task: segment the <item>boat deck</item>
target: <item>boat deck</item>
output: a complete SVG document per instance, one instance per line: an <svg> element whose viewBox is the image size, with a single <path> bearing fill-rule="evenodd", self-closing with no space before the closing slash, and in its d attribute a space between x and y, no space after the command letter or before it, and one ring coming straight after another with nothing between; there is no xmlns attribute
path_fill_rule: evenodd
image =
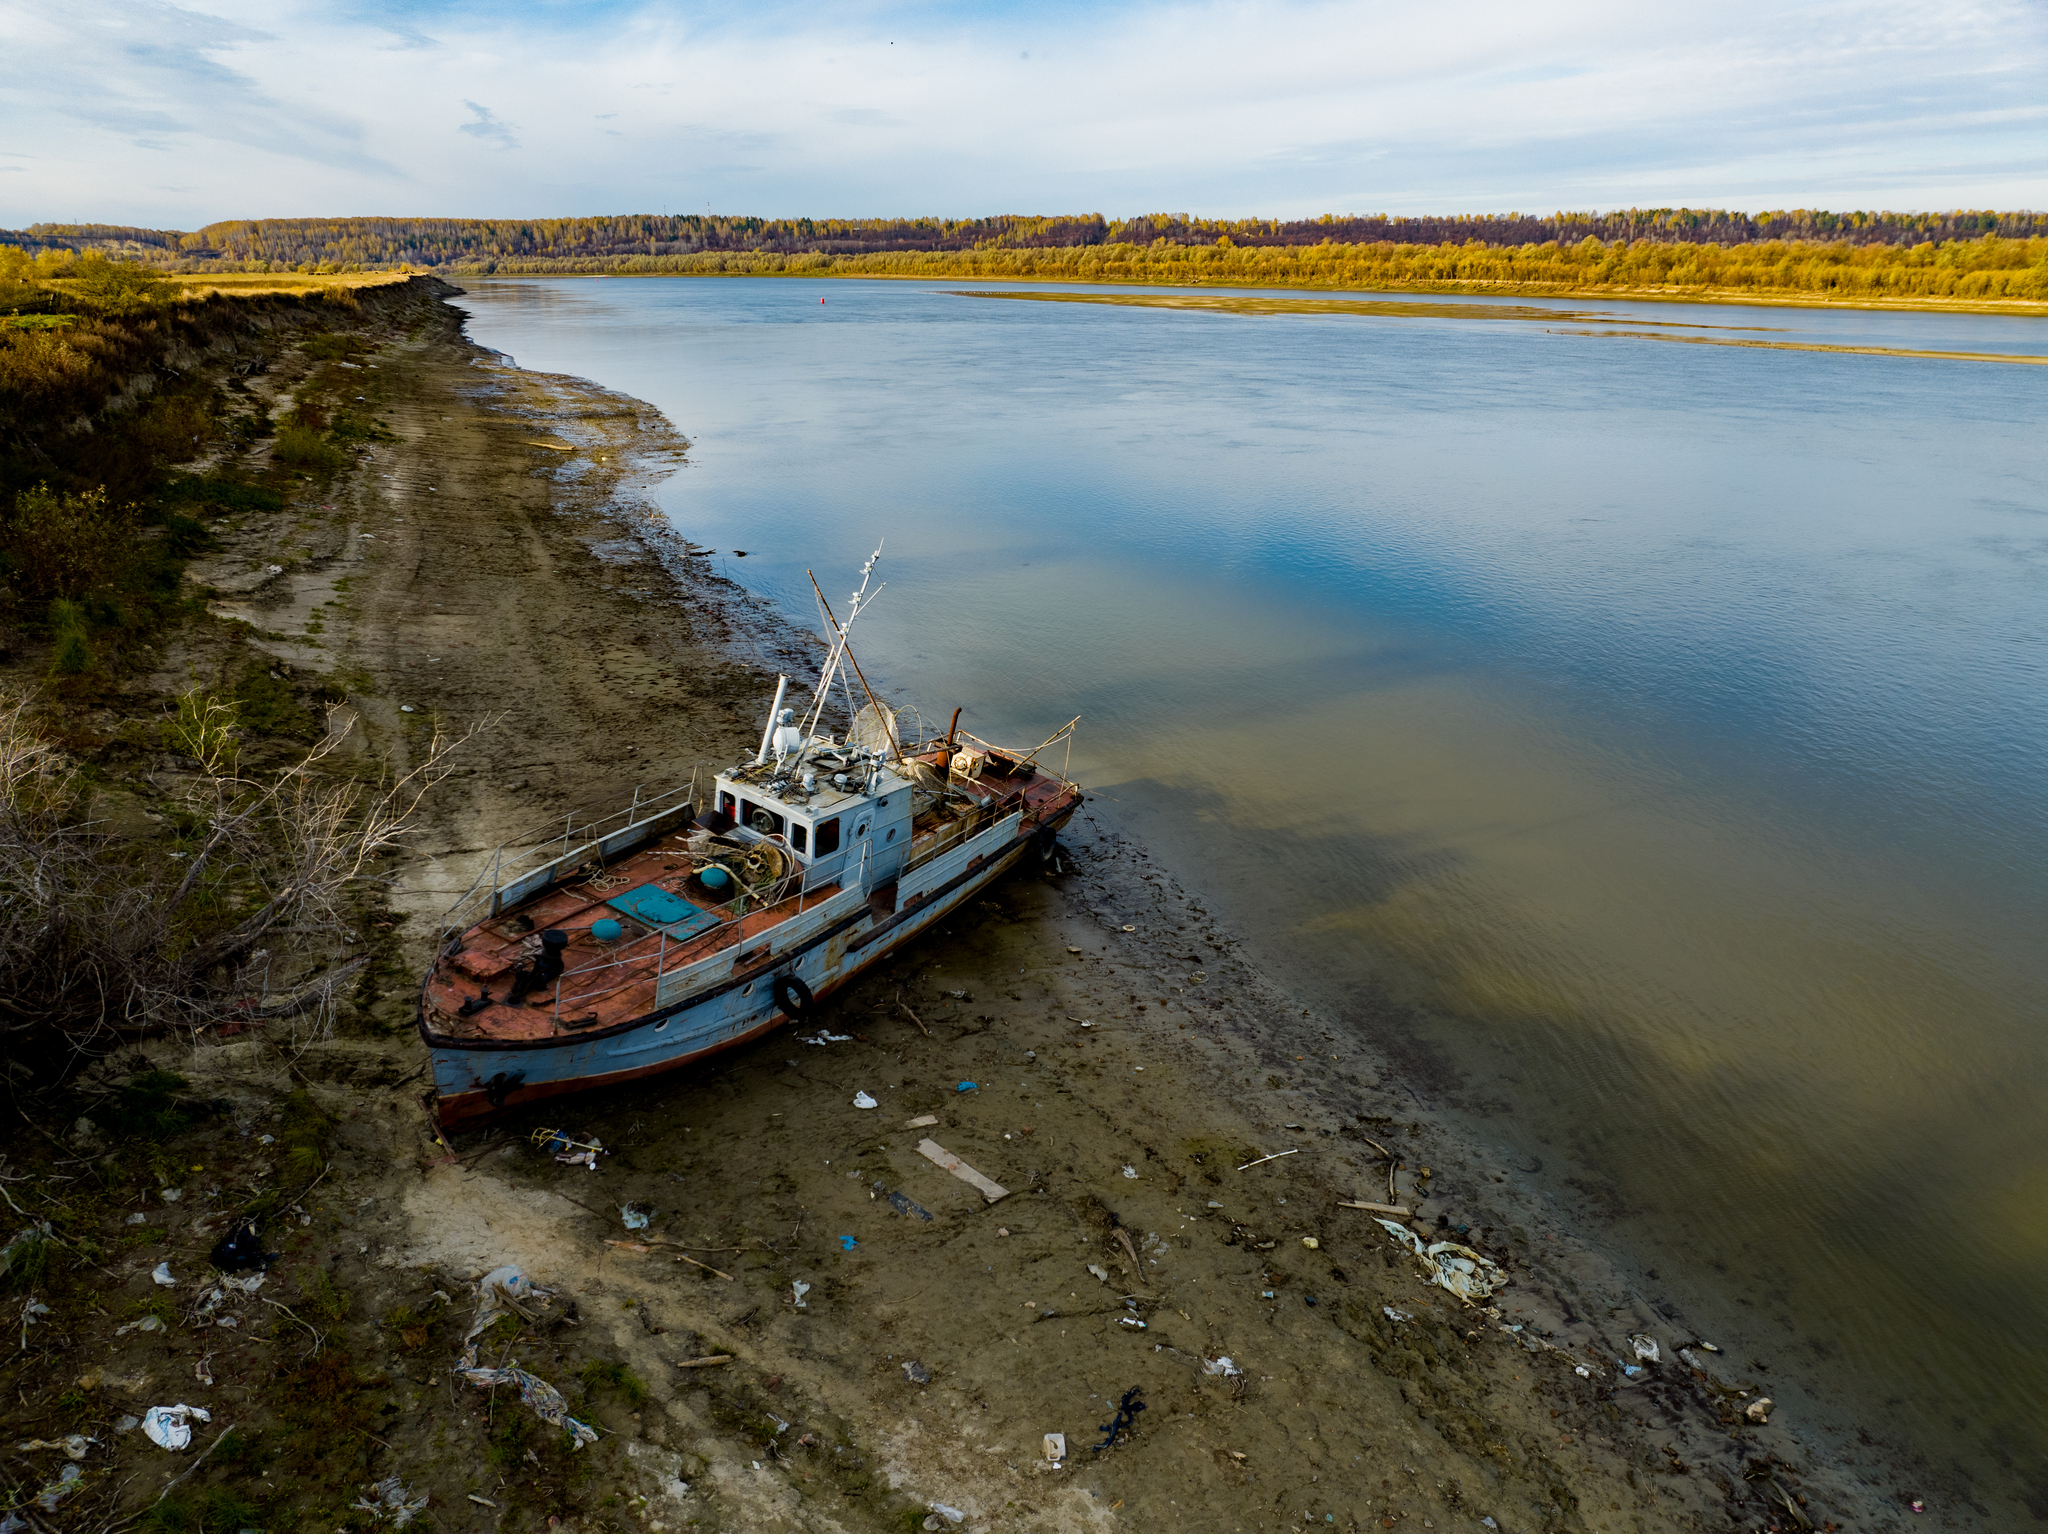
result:
<svg viewBox="0 0 2048 1534"><path fill-rule="evenodd" d="M423 1016L430 1034L453 1039L523 1041L584 1034L630 1021L655 1009L660 977L752 941L844 892L834 881L732 917L740 902L730 894L722 903L699 882L687 830L659 837L595 872L567 879L470 928L437 961L423 988ZM949 784L960 797L916 818L906 872L1019 809L1027 826L1041 818L1075 791L1056 775L1030 773ZM520 1005L508 1002L514 970L528 958L531 934L557 928L568 936L562 981L534 989ZM661 895L648 910L649 889L686 901L700 915L666 916ZM603 918L618 922L622 935L608 943L593 936L592 925ZM773 967L772 945L761 945L759 968ZM944 773L945 753L918 758Z"/></svg>

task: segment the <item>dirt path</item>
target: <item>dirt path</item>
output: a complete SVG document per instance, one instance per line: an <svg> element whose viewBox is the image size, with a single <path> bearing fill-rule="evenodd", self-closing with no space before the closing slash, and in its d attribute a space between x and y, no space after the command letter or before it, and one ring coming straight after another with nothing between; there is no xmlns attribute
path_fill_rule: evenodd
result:
<svg viewBox="0 0 2048 1534"><path fill-rule="evenodd" d="M752 747L775 667L801 672L810 647L658 526L639 497L685 446L648 408L582 384L491 366L432 316L386 336L361 388L396 440L288 526L242 525L205 576L281 665L345 678L368 756L415 754L429 729L502 715L440 792L424 857L395 869L390 927L345 1036L286 1057L266 1042L210 1043L177 1059L221 1115L163 1154L163 1172L214 1192L138 1210L158 1237L115 1260L106 1313L151 1303L151 1262L198 1272L234 1187L278 1184L306 1145L329 1170L276 1212L273 1294L321 1343L257 1307L230 1333L191 1322L118 1339L96 1322L65 1361L103 1415L179 1398L206 1404L253 1443L190 1483L246 1492L268 1528L374 1527L349 1501L387 1475L427 1494L433 1529L870 1530L933 1527L1011 1530L1405 1528L1524 1530L1903 1528L1903 1499L1868 1466L1839 1462L1785 1410L1760 1427L1743 1414L1769 1387L1745 1362L1719 1356L1545 1218L1537 1193L1362 1042L1292 1002L1098 809L1076 821L1056 872L1023 874L834 1002L811 1041L788 1033L707 1067L441 1146L425 1130L410 1001L439 913L503 837L589 797L668 781ZM453 1369L479 1277L509 1262L554 1292L484 1335L482 1361L549 1379L602 1437L575 1451L504 1389L480 1390ZM1433 1286L1373 1215L1340 1199L1406 1206L1425 1240L1467 1243L1502 1264L1513 1283L1477 1307ZM171 1460L130 1432L112 1450L131 1512L162 1488ZM593 1173L534 1150L527 1133L559 1118L609 1150ZM918 1151L928 1138L1010 1190L993 1204ZM1117 1443L1096 1451L1119 1401L1136 1388L1145 1409ZM625 1228L625 1203L653 1210L646 1228Z"/></svg>

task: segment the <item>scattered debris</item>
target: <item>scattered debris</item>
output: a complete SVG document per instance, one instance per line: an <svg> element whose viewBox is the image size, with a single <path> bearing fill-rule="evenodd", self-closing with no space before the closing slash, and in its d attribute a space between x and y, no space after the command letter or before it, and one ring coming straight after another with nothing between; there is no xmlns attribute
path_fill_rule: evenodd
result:
<svg viewBox="0 0 2048 1534"><path fill-rule="evenodd" d="M1048 1432L1043 1435L1041 1449L1044 1458L1057 1464L1066 1457L1066 1440L1064 1434L1057 1432Z"/></svg>
<svg viewBox="0 0 2048 1534"><path fill-rule="evenodd" d="M496 1509L497 1503L474 1493L469 1493L466 1498L471 1502L489 1508Z"/></svg>
<svg viewBox="0 0 2048 1534"><path fill-rule="evenodd" d="M931 1378L929 1370L918 1361L905 1361L902 1367L906 1379L915 1384L921 1385L928 1384Z"/></svg>
<svg viewBox="0 0 2048 1534"><path fill-rule="evenodd" d="M17 1443L16 1449L23 1452L49 1449L62 1450L70 1460L83 1460L89 1447L98 1441L82 1434L74 1433L60 1439L33 1439Z"/></svg>
<svg viewBox="0 0 2048 1534"><path fill-rule="evenodd" d="M1089 1263L1086 1270L1100 1281L1106 1283L1110 1276L1105 1268L1099 1264Z"/></svg>
<svg viewBox="0 0 2048 1534"><path fill-rule="evenodd" d="M1124 1178L1134 1180L1138 1178L1138 1173L1133 1165L1126 1165L1121 1168L1121 1174Z"/></svg>
<svg viewBox="0 0 2048 1534"><path fill-rule="evenodd" d="M942 1517L950 1523L962 1523L966 1517L965 1512L942 1503L935 1502L930 1505L934 1513Z"/></svg>
<svg viewBox="0 0 2048 1534"><path fill-rule="evenodd" d="M683 1368L699 1368L717 1366L732 1363L734 1355L728 1354L715 1354L690 1359L677 1361L674 1367Z"/></svg>
<svg viewBox="0 0 2048 1534"><path fill-rule="evenodd" d="M1656 1363L1660 1361L1660 1352L1658 1344L1644 1334L1634 1334L1628 1338L1636 1359L1649 1363Z"/></svg>
<svg viewBox="0 0 2048 1534"><path fill-rule="evenodd" d="M1409 1218L1413 1212L1408 1207L1367 1201L1339 1201L1336 1207L1361 1210L1402 1219Z"/></svg>
<svg viewBox="0 0 2048 1534"><path fill-rule="evenodd" d="M188 1420L195 1418L203 1422L211 1420L210 1413L203 1408L182 1404L166 1407L151 1407L144 1415L141 1422L142 1431L154 1442L168 1450L181 1451L189 1447L192 1435Z"/></svg>
<svg viewBox="0 0 2048 1534"><path fill-rule="evenodd" d="M795 1308L808 1309L805 1297L813 1287L810 1283L795 1279L792 1283L794 1297L793 1302Z"/></svg>
<svg viewBox="0 0 2048 1534"><path fill-rule="evenodd" d="M353 1503L351 1507L389 1521L394 1529L402 1529L427 1506L429 1498L424 1492L416 1496L405 1487L399 1477L394 1475L381 1482L365 1486L366 1497Z"/></svg>
<svg viewBox="0 0 2048 1534"><path fill-rule="evenodd" d="M875 1193L883 1198L900 1213L907 1215L913 1215L925 1221L930 1221L934 1218L929 1212L899 1191L888 1190L883 1182L878 1180L873 1185ZM924 1120L914 1120L913 1124L927 1122Z"/></svg>
<svg viewBox="0 0 2048 1534"><path fill-rule="evenodd" d="M121 1336L133 1332L161 1332L166 1329L163 1321L155 1315L146 1315L136 1320L122 1324L115 1329L115 1336Z"/></svg>
<svg viewBox="0 0 2048 1534"><path fill-rule="evenodd" d="M280 1253L264 1251L256 1223L246 1219L238 1221L211 1249L208 1260L218 1271L235 1273L264 1268L279 1257Z"/></svg>
<svg viewBox="0 0 2048 1534"><path fill-rule="evenodd" d="M1237 1170L1241 1172L1255 1166L1277 1159L1299 1153L1299 1148L1296 1148L1262 1157L1238 1167Z"/></svg>
<svg viewBox="0 0 2048 1534"><path fill-rule="evenodd" d="M1146 1403L1141 1399L1143 1387L1135 1386L1125 1392L1118 1404L1118 1411L1110 1424L1100 1424L1099 1428L1107 1434L1102 1442L1091 1447L1093 1452L1098 1452L1113 1445L1121 1433L1134 1424L1136 1415L1146 1409Z"/></svg>
<svg viewBox="0 0 2048 1534"><path fill-rule="evenodd" d="M171 1272L168 1260L159 1263L152 1271L152 1278L155 1283L164 1287L176 1287L177 1281Z"/></svg>
<svg viewBox="0 0 2048 1534"><path fill-rule="evenodd" d="M565 1130L544 1128L535 1130L529 1141L543 1153L553 1154L558 1162L574 1165L581 1164L593 1173L597 1168L597 1156L610 1154L595 1137L582 1142L573 1138Z"/></svg>
<svg viewBox="0 0 2048 1534"><path fill-rule="evenodd" d="M904 1124L905 1129L935 1126L940 1122L936 1114L925 1114L910 1119Z"/></svg>
<svg viewBox="0 0 2048 1534"><path fill-rule="evenodd" d="M842 1246L842 1251L852 1251L859 1244L856 1239L850 1235L843 1235L838 1238Z"/></svg>
<svg viewBox="0 0 2048 1534"><path fill-rule="evenodd" d="M919 1141L918 1150L926 1158L961 1180L976 1188L990 1204L1008 1195L1007 1190L971 1167L929 1138Z"/></svg>
<svg viewBox="0 0 2048 1534"><path fill-rule="evenodd" d="M1424 1243L1421 1237L1407 1227L1382 1217L1377 1222L1421 1263L1427 1281L1442 1287L1469 1304L1487 1297L1508 1283L1508 1276L1493 1260L1467 1247L1451 1242Z"/></svg>
<svg viewBox="0 0 2048 1534"><path fill-rule="evenodd" d="M477 1366L477 1339L506 1309L530 1321L534 1317L520 1302L536 1298L544 1299L551 1293L532 1284L515 1264L494 1269L479 1282L479 1307L468 1332L457 1368L473 1384L485 1388L507 1383L517 1387L522 1402L547 1422L571 1433L573 1449L598 1440L596 1431L569 1415L566 1401L551 1384L518 1367L494 1368Z"/></svg>
<svg viewBox="0 0 2048 1534"><path fill-rule="evenodd" d="M634 1231L647 1229L651 1222L655 1212L652 1207L641 1203L630 1202L619 1206L623 1225L626 1229Z"/></svg>
<svg viewBox="0 0 2048 1534"><path fill-rule="evenodd" d="M863 1090L857 1092L852 1105L861 1110L879 1108L879 1101Z"/></svg>
<svg viewBox="0 0 2048 1534"><path fill-rule="evenodd" d="M1311 1236L1306 1236L1300 1239L1303 1246L1310 1250L1317 1250L1321 1246L1318 1238Z"/></svg>
<svg viewBox="0 0 2048 1534"><path fill-rule="evenodd" d="M1773 1399L1767 1397L1762 1397L1746 1405L1743 1416L1751 1423L1761 1425L1767 1422L1774 1405Z"/></svg>
<svg viewBox="0 0 2048 1534"><path fill-rule="evenodd" d="M1129 1316L1119 1317L1120 1324L1140 1329L1146 1329L1147 1323L1142 1320Z"/></svg>
<svg viewBox="0 0 2048 1534"><path fill-rule="evenodd" d="M1224 1355L1216 1358L1204 1360L1204 1371L1206 1375L1229 1377L1241 1376L1244 1372L1229 1355Z"/></svg>
<svg viewBox="0 0 2048 1534"><path fill-rule="evenodd" d="M816 1035L810 1036L797 1036L797 1041L805 1044L822 1046L832 1043L853 1041L853 1035L836 1035L822 1029Z"/></svg>
<svg viewBox="0 0 2048 1534"><path fill-rule="evenodd" d="M956 1088L956 1094L978 1089L978 1083L971 1081L964 1080L959 1082Z"/></svg>
<svg viewBox="0 0 2048 1534"><path fill-rule="evenodd" d="M66 1464L55 1478L44 1486L37 1495L36 1503L43 1511L54 1513L62 1501L79 1488L82 1476L81 1468L75 1464Z"/></svg>

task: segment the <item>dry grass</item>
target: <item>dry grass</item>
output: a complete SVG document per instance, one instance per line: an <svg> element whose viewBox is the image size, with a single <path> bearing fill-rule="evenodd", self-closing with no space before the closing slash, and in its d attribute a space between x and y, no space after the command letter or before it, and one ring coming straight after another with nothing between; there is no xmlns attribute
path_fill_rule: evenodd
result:
<svg viewBox="0 0 2048 1534"><path fill-rule="evenodd" d="M413 273L393 271L328 274L312 274L292 272L264 273L171 273L166 276L181 289L181 297L289 295L301 295L382 286L407 282Z"/></svg>

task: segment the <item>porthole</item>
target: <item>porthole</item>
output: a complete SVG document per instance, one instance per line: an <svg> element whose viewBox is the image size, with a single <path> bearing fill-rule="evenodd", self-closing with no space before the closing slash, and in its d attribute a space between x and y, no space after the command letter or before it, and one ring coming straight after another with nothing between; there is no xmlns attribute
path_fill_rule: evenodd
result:
<svg viewBox="0 0 2048 1534"><path fill-rule="evenodd" d="M663 1032L669 1026L669 1019L663 1019L654 1025L653 1031L657 1033Z"/></svg>
<svg viewBox="0 0 2048 1534"><path fill-rule="evenodd" d="M740 995L745 996L750 995L754 988L754 982L750 981L741 988Z"/></svg>
<svg viewBox="0 0 2048 1534"><path fill-rule="evenodd" d="M885 842L892 842L897 833L895 828L890 828L886 834L885 838Z"/></svg>

